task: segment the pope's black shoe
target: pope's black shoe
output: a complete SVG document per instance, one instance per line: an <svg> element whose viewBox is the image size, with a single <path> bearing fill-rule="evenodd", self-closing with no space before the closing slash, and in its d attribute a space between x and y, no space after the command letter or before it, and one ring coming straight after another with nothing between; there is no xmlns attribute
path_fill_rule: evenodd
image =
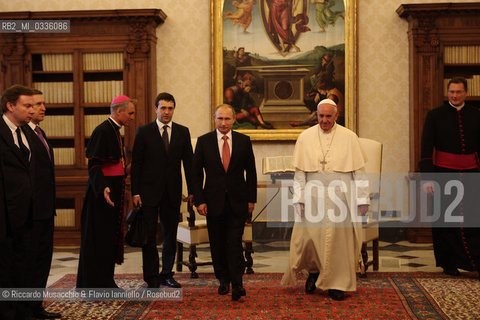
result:
<svg viewBox="0 0 480 320"><path fill-rule="evenodd" d="M33 316L38 319L56 319L61 318L61 314L57 313L49 312L42 308L43 309L40 309L35 312L34 312Z"/></svg>
<svg viewBox="0 0 480 320"><path fill-rule="evenodd" d="M344 300L345 298L344 292L340 290L333 289L329 289L328 292L329 297L333 299L333 300L340 301Z"/></svg>
<svg viewBox="0 0 480 320"><path fill-rule="evenodd" d="M444 267L443 269L443 273L447 274L448 275L455 276L459 276L460 274L460 273L457 268L453 267Z"/></svg>
<svg viewBox="0 0 480 320"><path fill-rule="evenodd" d="M306 281L305 286L305 291L307 294L311 294L315 291L316 287L315 282L316 284L317 278L318 280L319 273L310 273Z"/></svg>

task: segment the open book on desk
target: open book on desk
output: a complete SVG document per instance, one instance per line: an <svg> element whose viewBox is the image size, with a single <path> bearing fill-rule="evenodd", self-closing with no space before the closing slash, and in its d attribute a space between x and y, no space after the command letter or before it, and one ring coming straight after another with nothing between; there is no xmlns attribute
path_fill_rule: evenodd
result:
<svg viewBox="0 0 480 320"><path fill-rule="evenodd" d="M295 168L293 165L293 156L276 156L274 157L267 157L263 158L263 163L262 168L263 174L268 174L289 173L295 173Z"/></svg>

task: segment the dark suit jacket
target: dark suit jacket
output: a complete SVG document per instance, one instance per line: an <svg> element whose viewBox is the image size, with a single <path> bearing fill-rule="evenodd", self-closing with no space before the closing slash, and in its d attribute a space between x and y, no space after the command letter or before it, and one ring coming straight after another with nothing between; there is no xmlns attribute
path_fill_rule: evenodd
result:
<svg viewBox="0 0 480 320"><path fill-rule="evenodd" d="M196 206L206 202L207 205L208 215L217 216L221 214L225 204L226 196L228 192L228 199L235 214L240 216L248 214L248 202L255 203L257 194L257 180L254 155L251 142L248 136L232 131L232 150L230 162L227 172L225 172L220 156L216 130L198 138L192 167L194 182L194 199ZM204 178L204 169L206 177L205 184L203 184Z"/></svg>
<svg viewBox="0 0 480 320"><path fill-rule="evenodd" d="M31 137L31 151L36 154L33 201L33 220L48 219L55 215L55 187L54 164L54 160L53 149L49 143L44 131L41 129L49 147L50 153L50 158L46 149L40 139L27 123L24 127L24 131L28 133Z"/></svg>
<svg viewBox="0 0 480 320"><path fill-rule="evenodd" d="M23 226L30 217L33 197L33 180L36 154L31 152L30 164L24 160L20 149L15 145L11 131L0 115L0 154L2 154L5 192L7 214L5 219L8 227L13 228ZM30 134L24 131L31 149L33 143Z"/></svg>
<svg viewBox="0 0 480 320"><path fill-rule="evenodd" d="M182 189L181 161L183 163L189 194L192 194L191 185L191 165L193 153L190 134L188 128L176 123L172 123L170 143L169 148L167 153L156 121L141 127L137 130L132 153L131 182L131 189L132 195L140 195L143 205L148 206L158 206L164 192L167 192L172 206L179 207L181 203Z"/></svg>
<svg viewBox="0 0 480 320"><path fill-rule="evenodd" d="M2 155L0 152L0 243L4 241L6 239L7 225L6 227L7 219L6 201L5 194L4 182L3 167L3 162Z"/></svg>

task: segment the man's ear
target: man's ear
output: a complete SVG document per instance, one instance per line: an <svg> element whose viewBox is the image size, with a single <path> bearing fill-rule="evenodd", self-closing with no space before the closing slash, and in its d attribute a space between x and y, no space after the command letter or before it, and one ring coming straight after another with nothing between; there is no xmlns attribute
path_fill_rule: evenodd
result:
<svg viewBox="0 0 480 320"><path fill-rule="evenodd" d="M8 102L6 103L7 109L11 112L13 112L14 104L10 102Z"/></svg>

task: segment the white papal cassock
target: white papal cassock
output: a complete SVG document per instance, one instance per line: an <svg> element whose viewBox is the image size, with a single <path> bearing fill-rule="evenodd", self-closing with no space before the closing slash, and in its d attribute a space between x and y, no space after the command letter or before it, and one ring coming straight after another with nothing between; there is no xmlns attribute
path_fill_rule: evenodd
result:
<svg viewBox="0 0 480 320"><path fill-rule="evenodd" d="M360 237L361 219L357 214L357 206L369 203L369 187L363 169L367 159L360 146L357 135L353 131L336 124L327 132L323 131L318 124L306 130L298 138L294 153L294 165L296 169L294 180L294 203L305 203L305 214L302 218L297 215L292 234L290 248L289 265L282 279L282 284L296 284L296 274L300 272L320 273L315 286L323 290L334 289L345 291L356 291L356 269L361 247Z"/></svg>

